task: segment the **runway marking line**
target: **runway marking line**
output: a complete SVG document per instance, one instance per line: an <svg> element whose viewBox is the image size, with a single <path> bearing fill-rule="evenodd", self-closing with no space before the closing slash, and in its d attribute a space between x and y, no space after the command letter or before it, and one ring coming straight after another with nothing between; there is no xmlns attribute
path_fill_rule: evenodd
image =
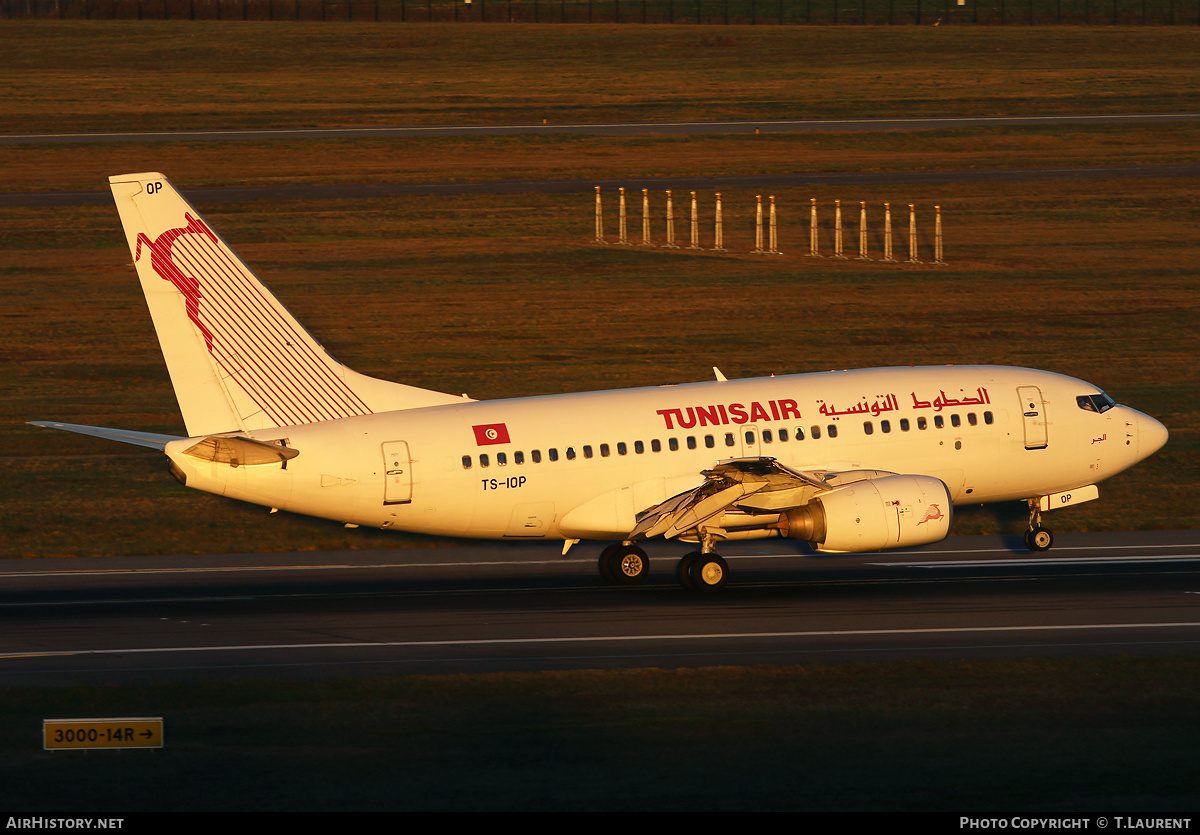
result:
<svg viewBox="0 0 1200 835"><path fill-rule="evenodd" d="M591 564L591 558L558 558L541 560L504 560L366 564L272 565L106 569L87 569L52 571L0 572L0 578L63 576L93 576L139 574L164 574L278 571L362 570L486 566L558 566ZM873 562L868 564L878 566L1044 565L1074 563L1136 561L1184 561L1200 559L1200 554L1176 554L1159 556L1101 557L1016 557L998 560L928 560L907 562ZM724 555L726 560L773 559L811 559L814 555L799 553L755 553ZM1070 550L1122 550L1168 548L1198 548L1200 543L1176 543L1157 545L1098 546ZM1004 548L967 549L945 552L895 551L896 556L947 553L1014 553ZM677 560L675 556L650 558L652 563L663 560ZM830 559L829 555L821 555L821 559ZM854 557L847 554L839 557Z"/></svg>
<svg viewBox="0 0 1200 835"><path fill-rule="evenodd" d="M1006 633L1028 631L1074 631L1112 629L1166 628L1200 628L1200 622L1166 622L1160 623L1045 625L846 630L662 635L637 635L443 640L429 641L349 642L180 647L67 650L0 654L0 660L22 658L103 655L303 649L367 648L416 648L429 647L624 642L635 642L657 640L689 640L836 637L918 634Z"/></svg>
<svg viewBox="0 0 1200 835"><path fill-rule="evenodd" d="M870 565L882 567L925 567L1022 566L1051 565L1141 563L1150 562L1193 561L1200 559L1200 554L1179 554L1177 555L1162 555L1091 557L1031 557L1007 559L943 560L912 561L904 562L877 562Z"/></svg>

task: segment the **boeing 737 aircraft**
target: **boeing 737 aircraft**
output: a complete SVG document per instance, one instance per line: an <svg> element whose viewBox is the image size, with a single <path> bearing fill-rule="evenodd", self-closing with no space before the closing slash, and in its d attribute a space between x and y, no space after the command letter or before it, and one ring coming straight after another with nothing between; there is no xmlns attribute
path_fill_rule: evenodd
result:
<svg viewBox="0 0 1200 835"><path fill-rule="evenodd" d="M728 380L717 371L711 382L481 402L359 375L331 358L159 172L113 176L110 183L186 426L187 437L45 422L36 424L158 449L169 457L173 476L186 486L257 504L362 526L462 537L564 541L563 553L581 539L615 541L601 553L599 570L608 581L634 584L647 575L648 558L640 542L660 537L699 543L678 565L678 580L690 590L712 590L726 583L729 568L717 552L722 541L768 537L799 537L820 552L856 552L922 545L948 536L953 505L1027 499L1031 511L1026 545L1041 552L1053 544L1041 513L1098 498L1096 484L1156 452L1168 438L1163 424L1110 398L1088 382L1044 371L992 366L903 367Z"/></svg>

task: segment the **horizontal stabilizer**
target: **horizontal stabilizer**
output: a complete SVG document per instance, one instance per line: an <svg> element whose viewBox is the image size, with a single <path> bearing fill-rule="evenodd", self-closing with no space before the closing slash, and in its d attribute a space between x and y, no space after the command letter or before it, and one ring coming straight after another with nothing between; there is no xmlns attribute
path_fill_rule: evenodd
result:
<svg viewBox="0 0 1200 835"><path fill-rule="evenodd" d="M233 467L267 464L281 464L299 455L299 450L283 446L280 442L267 442L240 436L211 436L182 451L186 454L202 460L228 464Z"/></svg>
<svg viewBox="0 0 1200 835"><path fill-rule="evenodd" d="M163 451L167 443L185 439L178 436L109 428L44 421L29 421L30 425L59 429L79 434L87 435Z"/></svg>

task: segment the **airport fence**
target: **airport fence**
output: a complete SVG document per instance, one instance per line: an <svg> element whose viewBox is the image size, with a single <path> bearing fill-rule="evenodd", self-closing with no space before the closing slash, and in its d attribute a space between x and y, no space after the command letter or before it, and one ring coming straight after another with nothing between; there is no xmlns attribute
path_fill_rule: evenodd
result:
<svg viewBox="0 0 1200 835"><path fill-rule="evenodd" d="M0 14L7 18L82 19L180 19L428 22L764 25L1200 25L1200 0L364 0L358 3L335 0L0 0Z"/></svg>

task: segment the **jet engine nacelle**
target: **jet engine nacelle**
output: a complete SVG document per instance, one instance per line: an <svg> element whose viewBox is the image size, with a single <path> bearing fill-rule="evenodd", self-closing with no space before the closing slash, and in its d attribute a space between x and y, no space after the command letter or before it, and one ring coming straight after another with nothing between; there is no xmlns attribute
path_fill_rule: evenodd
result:
<svg viewBox="0 0 1200 835"><path fill-rule="evenodd" d="M940 541L948 535L952 517L952 504L948 487L938 478L920 475L894 475L855 482L819 496L806 506L787 512L781 520L781 530L784 536L807 539L816 551L831 553L870 551L920 545Z"/></svg>

